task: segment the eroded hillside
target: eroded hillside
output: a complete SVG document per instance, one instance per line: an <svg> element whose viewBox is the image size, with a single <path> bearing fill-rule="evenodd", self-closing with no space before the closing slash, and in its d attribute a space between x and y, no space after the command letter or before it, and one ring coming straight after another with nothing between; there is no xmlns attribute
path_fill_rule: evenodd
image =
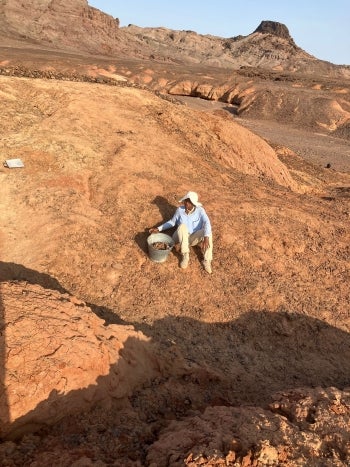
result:
<svg viewBox="0 0 350 467"><path fill-rule="evenodd" d="M11 441L1 444L0 454L14 465L41 465L49 459L59 458L62 466L79 462L124 465L184 465L213 464L221 459L251 466L260 456L297 466L312 453L317 461L325 456L343 466L348 462L348 399L349 281L349 174L315 167L284 147L273 147L235 122L227 112L208 113L167 101L148 91L131 87L1 76L2 149L3 159L21 157L25 166L21 169L0 168L1 272L2 346L11 350L2 366L2 396L9 416L18 399L7 396L3 387L21 377L21 388L32 387L33 376L18 370L29 355L36 375L41 359L58 380L35 391L37 406L26 406L25 396L16 407L19 425L34 422L39 432L16 443ZM210 277L201 268L199 251L193 249L189 269L181 270L175 250L163 265L150 261L146 247L147 229L170 216L182 195L190 189L197 190L215 228L213 273ZM80 356L87 335L90 355L95 355L94 343L99 342L98 349L118 349L118 371L108 372L108 367L88 369L89 377L79 389L91 411L50 421L41 414L66 415L76 389L64 383L67 373L84 365L73 358L75 348ZM41 327L47 322L46 331L57 327L57 316L66 317L53 338L49 331L43 356ZM343 434L344 443L327 432L328 413L337 414L333 422ZM258 426L282 426L285 441L267 431L257 437ZM215 420L222 420L219 439L211 440ZM126 387L130 368L144 368ZM93 407L102 397L110 402L107 408ZM190 433L194 426L193 445L189 446L183 433ZM170 449L172 435L180 441ZM32 354L13 351L24 347ZM241 417L248 425L233 422Z"/></svg>

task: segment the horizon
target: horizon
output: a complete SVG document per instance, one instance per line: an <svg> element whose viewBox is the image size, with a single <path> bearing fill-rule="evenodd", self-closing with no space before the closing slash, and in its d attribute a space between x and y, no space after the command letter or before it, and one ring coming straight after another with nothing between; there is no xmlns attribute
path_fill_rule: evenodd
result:
<svg viewBox="0 0 350 467"><path fill-rule="evenodd" d="M195 0L189 1L178 0L173 7L168 8L159 0L149 0L146 10L144 2L137 0L126 2L111 2L107 0L88 0L89 5L120 20L120 27L125 27L131 24L141 27L163 27L174 30L190 30L202 35L211 35L224 38L228 38L240 35L246 36L252 33L262 21L275 21L285 25L296 44L306 52L321 60L325 60L337 65L350 65L350 35L348 31L348 25L350 21L350 3L346 0L335 0L330 4L320 3L313 0L308 2L297 0L292 4L274 0L267 0L262 3L257 0L246 0L242 2L233 2L229 0L218 0L215 4L215 8L208 4ZM239 11L239 20L235 21L236 16Z"/></svg>

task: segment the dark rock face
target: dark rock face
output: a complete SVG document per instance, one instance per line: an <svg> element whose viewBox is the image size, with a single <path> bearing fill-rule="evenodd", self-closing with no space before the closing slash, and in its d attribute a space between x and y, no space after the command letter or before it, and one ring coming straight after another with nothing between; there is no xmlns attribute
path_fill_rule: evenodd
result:
<svg viewBox="0 0 350 467"><path fill-rule="evenodd" d="M54 48L102 54L111 54L120 48L122 42L119 37L119 19L106 14L95 8L89 6L87 0L73 0L69 3L62 0L43 0L39 3L35 0L27 0L25 3L19 0L3 0L0 4L0 31L6 36L10 35L16 38L25 39Z"/></svg>
<svg viewBox="0 0 350 467"><path fill-rule="evenodd" d="M272 34L285 39L292 39L289 33L288 27L281 23L272 21L262 21L258 27L254 32L259 32L265 34Z"/></svg>

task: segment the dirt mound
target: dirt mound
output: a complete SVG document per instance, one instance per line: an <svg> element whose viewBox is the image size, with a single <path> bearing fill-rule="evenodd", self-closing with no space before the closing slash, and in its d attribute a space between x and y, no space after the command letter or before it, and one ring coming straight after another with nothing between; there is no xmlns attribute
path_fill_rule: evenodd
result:
<svg viewBox="0 0 350 467"><path fill-rule="evenodd" d="M270 408L265 410L257 407L211 407L182 421L174 421L162 433L159 440L152 445L147 456L148 466L194 466L203 465L209 466L222 465L252 466L259 465L287 465L291 467L314 464L322 465L326 457L328 465L346 466L350 460L348 446L350 441L348 428L350 391L339 391L334 388L318 389L312 390L305 389L274 396L276 400L270 404Z"/></svg>
<svg viewBox="0 0 350 467"><path fill-rule="evenodd" d="M241 93L240 104L237 113L245 118L251 118L259 120L272 120L277 122L287 124L299 128L308 129L312 131L325 131L330 134L347 138L348 134L341 129L350 121L350 111L349 100L350 94L341 98L334 92L325 94L324 92L317 92L301 85L298 89L288 86L275 86L271 85L268 90L265 86L257 86L254 92L246 93Z"/></svg>
<svg viewBox="0 0 350 467"><path fill-rule="evenodd" d="M19 439L26 433L37 431L43 426L52 425L64 417L90 410L97 405L109 408L115 399L122 405L135 388L148 380L157 376L159 364L151 351L145 336L134 331L133 327L112 325L106 328L103 323L85 304L68 294L63 295L53 290L47 290L36 284L9 282L0 283L1 309L1 319L5 338L0 344L7 357L0 363L5 366L4 384L7 389L1 391L1 417L0 438ZM20 266L1 264L1 274L2 278L15 273L20 274ZM33 271L31 280L44 283L48 278ZM25 271L29 277L32 271Z"/></svg>

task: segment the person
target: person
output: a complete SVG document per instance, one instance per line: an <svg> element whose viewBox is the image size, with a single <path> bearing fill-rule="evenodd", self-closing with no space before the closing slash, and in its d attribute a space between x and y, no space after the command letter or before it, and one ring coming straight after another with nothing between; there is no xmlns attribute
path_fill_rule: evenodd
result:
<svg viewBox="0 0 350 467"><path fill-rule="evenodd" d="M178 201L182 205L177 208L172 218L159 226L150 228L148 233L157 233L176 226L178 226L172 237L175 243L180 245L180 250L182 257L180 267L184 269L188 267L190 256L190 246L200 245L202 250L203 258L202 264L206 272L212 274L212 269L211 265L213 257L213 244L211 223L205 209L199 201L198 195L195 191L190 191Z"/></svg>

